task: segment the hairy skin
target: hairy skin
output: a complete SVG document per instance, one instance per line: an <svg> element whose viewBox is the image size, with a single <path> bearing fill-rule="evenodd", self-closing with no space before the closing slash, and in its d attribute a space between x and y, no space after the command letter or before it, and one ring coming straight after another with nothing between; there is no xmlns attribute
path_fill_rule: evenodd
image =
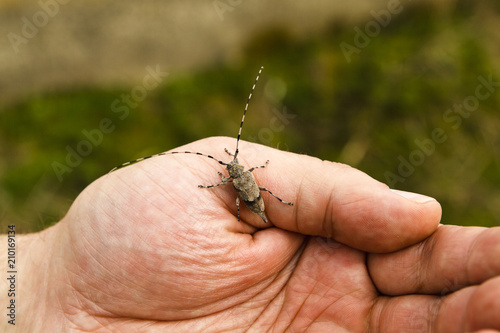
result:
<svg viewBox="0 0 500 333"><path fill-rule="evenodd" d="M196 186L216 183L221 166L209 159L185 154L161 156L118 170L95 181L80 194L62 221L41 233L16 236L19 266L17 324L14 329L5 318L0 321L0 330L7 332L95 332L441 332L499 332L500 322L500 228L470 228L439 225L441 209L437 201L420 195L390 190L387 186L350 167L241 141L241 164L249 167L271 160L268 168L254 171L257 183L294 202L294 206L283 205L266 193L262 193L270 223L265 224L260 217L242 206L240 223L236 219L235 192L231 185L202 190ZM208 153L225 160L224 148L235 144L231 138L209 138L178 148ZM6 281L2 278L0 294L6 295Z"/></svg>

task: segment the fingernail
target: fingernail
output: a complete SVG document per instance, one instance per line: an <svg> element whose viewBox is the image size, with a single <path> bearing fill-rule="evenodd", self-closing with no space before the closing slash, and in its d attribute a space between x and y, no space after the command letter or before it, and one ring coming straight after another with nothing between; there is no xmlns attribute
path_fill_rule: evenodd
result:
<svg viewBox="0 0 500 333"><path fill-rule="evenodd" d="M394 193L398 194L403 197L412 201L419 203L424 203L432 201L436 201L437 200L431 197L416 193L398 190L391 189Z"/></svg>

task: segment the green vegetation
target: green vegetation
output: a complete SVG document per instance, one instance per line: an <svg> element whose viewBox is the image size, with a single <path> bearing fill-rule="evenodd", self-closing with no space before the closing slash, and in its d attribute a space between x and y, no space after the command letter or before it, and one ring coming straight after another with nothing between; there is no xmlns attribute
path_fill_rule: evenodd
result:
<svg viewBox="0 0 500 333"><path fill-rule="evenodd" d="M476 88L485 80L500 81L495 71L499 64L490 51L497 45L487 23L482 25L482 15L488 15L488 21L497 20L499 7L486 13L471 3L466 9L459 6L444 13L432 7L415 5L392 17L392 21L347 61L339 45L344 42L354 45L355 32L352 24L337 22L317 35L298 38L283 27L268 29L256 35L247 44L243 61L236 66L216 65L188 76L169 76L123 119L110 105L122 94L129 93L133 87L121 87L113 90L91 87L84 90L59 92L43 96L34 96L20 103L0 110L0 151L4 157L0 163L0 192L2 231L8 223L16 223L19 232L42 230L62 218L74 199L88 184L122 162L163 151L208 136L224 135L234 137L237 133L241 112L258 69L263 64L265 69L254 95L242 138L301 153L349 164L396 188L427 194L438 199L443 205L443 223L492 226L500 224L500 174L499 170L500 140L500 86L486 98L476 97ZM54 170L54 161L65 165L69 147L74 150L82 140L88 140L83 131L97 130L103 118L109 118L113 127L81 162L69 172L60 174L61 182ZM274 109L281 111L296 115L283 129L266 136L260 129L269 128ZM431 144L434 129L440 129L446 140ZM462 114L452 111L460 103L471 110ZM367 22L359 22L358 26L362 30ZM479 105L465 104L474 102L474 96Z"/></svg>

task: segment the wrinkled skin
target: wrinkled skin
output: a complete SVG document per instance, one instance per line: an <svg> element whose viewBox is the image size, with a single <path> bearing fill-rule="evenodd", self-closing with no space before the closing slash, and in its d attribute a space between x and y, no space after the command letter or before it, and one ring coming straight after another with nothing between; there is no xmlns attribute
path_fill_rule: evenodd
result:
<svg viewBox="0 0 500 333"><path fill-rule="evenodd" d="M40 233L18 237L19 256L24 261L20 286L19 330L25 332L298 332L495 332L500 325L500 228L470 228L439 225L442 209L437 201L420 195L390 190L387 186L350 167L241 141L240 163L247 169L270 160L269 167L253 171L258 185L266 187L285 200L294 202L294 206L283 205L266 193L262 193L270 223L264 224L261 218L242 205L240 223L236 219L235 191L231 184L210 189L196 187L220 182L217 171L225 172L221 166L208 158L185 154L160 156L110 173L95 181L80 194L62 221ZM175 149L205 152L227 161L223 148L232 148L235 142L232 138L209 138Z"/></svg>

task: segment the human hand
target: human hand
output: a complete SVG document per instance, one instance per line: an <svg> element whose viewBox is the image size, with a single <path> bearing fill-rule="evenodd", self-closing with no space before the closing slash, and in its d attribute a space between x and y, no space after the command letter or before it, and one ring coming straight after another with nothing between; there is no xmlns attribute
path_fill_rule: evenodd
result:
<svg viewBox="0 0 500 333"><path fill-rule="evenodd" d="M500 229L464 228L438 225L442 213L439 204L431 198L409 193L389 190L387 186L350 167L240 141L240 163L248 168L270 160L269 167L253 171L257 182L295 206L284 205L263 192L267 215L271 223L266 224L242 205L240 223L236 219L235 191L231 184L202 190L198 186L220 182L217 171L224 171L220 165L205 157L183 154L153 158L101 177L82 192L61 222L39 234L26 236L24 254L32 259L25 271L31 282L23 287L24 297L35 300L25 312L34 313L32 318L25 317L23 325L31 331L166 332L274 331L343 332L467 332L489 328L500 330ZM208 138L174 150L203 151L227 162L223 148L234 146L234 138ZM44 314L43 326L34 319Z"/></svg>

